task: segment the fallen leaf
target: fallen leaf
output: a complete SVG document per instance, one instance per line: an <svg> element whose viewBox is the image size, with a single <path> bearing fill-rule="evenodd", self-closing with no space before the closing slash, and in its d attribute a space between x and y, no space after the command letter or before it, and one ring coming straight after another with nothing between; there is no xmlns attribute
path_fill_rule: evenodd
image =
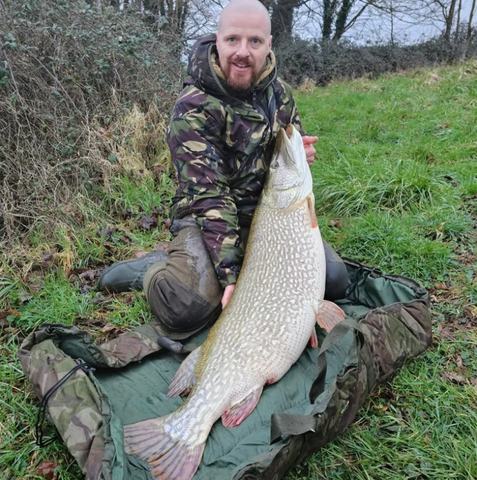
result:
<svg viewBox="0 0 477 480"><path fill-rule="evenodd" d="M118 300L122 303L126 304L130 304L134 303L135 299L135 298L134 294L123 294L118 296Z"/></svg>
<svg viewBox="0 0 477 480"><path fill-rule="evenodd" d="M149 230L153 227L157 226L157 218L156 218L152 216L142 216L138 223L138 226L145 229L145 230Z"/></svg>
<svg viewBox="0 0 477 480"><path fill-rule="evenodd" d="M455 383L464 384L468 383L467 382L466 378L461 375L456 374L451 372L443 372L442 374L441 372L441 377L449 380Z"/></svg>
<svg viewBox="0 0 477 480"><path fill-rule="evenodd" d="M94 298L93 299L93 304L97 305L101 305L109 303L113 296L112 294L105 294L102 292L97 292Z"/></svg>
<svg viewBox="0 0 477 480"><path fill-rule="evenodd" d="M111 227L108 225L107 225L97 230L96 234L100 237L101 237L105 240L110 240L112 236L116 231L116 229Z"/></svg>
<svg viewBox="0 0 477 480"><path fill-rule="evenodd" d="M164 211L163 208L164 208L162 204L159 206L154 206L151 211L151 212L153 215L154 216L162 216Z"/></svg>
<svg viewBox="0 0 477 480"><path fill-rule="evenodd" d="M130 218L134 213L132 209L128 208L128 209L123 210L121 214L121 218L124 220L126 220Z"/></svg>
<svg viewBox="0 0 477 480"><path fill-rule="evenodd" d="M108 333L117 330L117 327L113 324L109 322L100 330L104 333Z"/></svg>
<svg viewBox="0 0 477 480"><path fill-rule="evenodd" d="M41 268L45 270L47 270L51 268L56 262L55 263L56 258L54 253L50 253L46 254L40 254L41 260L42 258Z"/></svg>
<svg viewBox="0 0 477 480"><path fill-rule="evenodd" d="M81 316L79 316L75 318L74 323L76 325L83 325L100 327L104 326L105 323L103 319L97 318L92 318Z"/></svg>
<svg viewBox="0 0 477 480"><path fill-rule="evenodd" d="M25 304L32 300L32 298L29 294L29 293L24 290L22 291L21 291L19 296L20 300L23 304Z"/></svg>
<svg viewBox="0 0 477 480"><path fill-rule="evenodd" d="M87 270L79 274L79 278L83 280L85 280L94 281L96 273L94 270Z"/></svg>
<svg viewBox="0 0 477 480"><path fill-rule="evenodd" d="M455 359L455 363L458 364L456 365L462 368L463 366L463 361L461 356L460 355L456 355Z"/></svg>
<svg viewBox="0 0 477 480"><path fill-rule="evenodd" d="M44 477L48 480L55 480L57 477L55 471L55 470L58 466L58 464L51 462L43 462L37 467L35 472L39 475Z"/></svg>

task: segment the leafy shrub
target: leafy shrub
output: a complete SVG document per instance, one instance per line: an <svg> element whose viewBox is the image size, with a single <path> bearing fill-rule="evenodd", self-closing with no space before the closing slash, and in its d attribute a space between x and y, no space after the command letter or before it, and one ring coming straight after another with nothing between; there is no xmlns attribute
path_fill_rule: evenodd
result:
<svg viewBox="0 0 477 480"><path fill-rule="evenodd" d="M142 14L134 10L98 9L81 0L5 0L0 15L0 240L7 240L11 244L37 222L56 222L73 218L81 223L82 219L74 203L77 194L85 188L93 195L100 192L104 176L121 167L116 153L124 151L124 137L114 136L111 127L132 112L137 117L141 111L146 120L142 128L140 145L152 165L155 157L161 156L160 146L143 132L160 132L156 124L165 123L180 88L183 68L179 61L182 45L172 39L154 31L143 20Z"/></svg>
<svg viewBox="0 0 477 480"><path fill-rule="evenodd" d="M317 43L297 38L286 44L281 44L275 52L277 57L279 73L283 78L294 86L302 84L306 79L310 79L319 85L327 85L332 79L347 78L356 78L364 76L375 77L387 72L393 72L420 67L433 66L455 62L465 57L469 58L477 56L477 42L474 38L474 42L468 45L464 39L456 39L452 42L448 42L439 37L422 43L407 46L387 45L358 46L346 41Z"/></svg>

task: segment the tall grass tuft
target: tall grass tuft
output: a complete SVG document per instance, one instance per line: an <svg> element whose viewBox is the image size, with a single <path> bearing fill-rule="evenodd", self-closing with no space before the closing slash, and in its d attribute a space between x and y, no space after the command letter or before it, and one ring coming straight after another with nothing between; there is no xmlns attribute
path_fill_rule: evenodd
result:
<svg viewBox="0 0 477 480"><path fill-rule="evenodd" d="M331 214L339 216L351 216L360 214L368 210L383 210L400 213L414 209L419 209L445 201L446 196L451 193L447 184L427 165L407 159L401 159L394 163L387 161L364 162L360 161L349 161L342 156L336 161L334 169L321 169L319 175L315 175L314 187L317 210L323 214Z"/></svg>

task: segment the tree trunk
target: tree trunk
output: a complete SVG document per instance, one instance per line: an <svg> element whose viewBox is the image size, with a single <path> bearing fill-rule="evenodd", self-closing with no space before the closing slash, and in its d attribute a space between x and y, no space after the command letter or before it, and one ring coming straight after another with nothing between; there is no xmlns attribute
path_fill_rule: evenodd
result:
<svg viewBox="0 0 477 480"><path fill-rule="evenodd" d="M266 7L269 12L271 11L271 33L273 37L273 43L276 44L284 42L292 36L293 20L294 13L296 8L304 3L304 0L260 0L262 4Z"/></svg>
<svg viewBox="0 0 477 480"><path fill-rule="evenodd" d="M334 13L335 3L330 0L323 0L323 21L322 36L323 40L328 40L331 38L332 30L332 25L334 17L335 11Z"/></svg>
<svg viewBox="0 0 477 480"><path fill-rule="evenodd" d="M343 0L341 6L340 10L338 11L335 26L335 33L333 37L333 41L337 41L341 39L342 36L346 30L347 23L349 14L354 2L353 0Z"/></svg>
<svg viewBox="0 0 477 480"><path fill-rule="evenodd" d="M457 1L458 0L451 0L451 2L448 15L445 19L446 27L444 34L444 39L448 41L450 41L451 31L452 33L452 28L454 20L455 8Z"/></svg>
<svg viewBox="0 0 477 480"><path fill-rule="evenodd" d="M454 35L457 41L459 41L460 28L461 20L462 0L459 0L459 4L458 7L457 12L456 29Z"/></svg>
<svg viewBox="0 0 477 480"><path fill-rule="evenodd" d="M468 43L470 43L472 39L472 22L476 7L476 0L473 0L471 10L469 15L469 19L467 28L467 32L466 39Z"/></svg>

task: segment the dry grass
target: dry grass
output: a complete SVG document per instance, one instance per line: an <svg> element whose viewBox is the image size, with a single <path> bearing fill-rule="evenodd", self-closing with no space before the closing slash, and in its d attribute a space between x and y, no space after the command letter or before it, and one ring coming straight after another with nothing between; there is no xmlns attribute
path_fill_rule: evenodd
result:
<svg viewBox="0 0 477 480"><path fill-rule="evenodd" d="M104 187L118 168L122 172L138 169L153 169L155 165L167 165L163 143L165 128L165 120L181 87L182 65L177 62L179 43L149 30L149 26L133 13L85 9L82 3L68 3L46 0L31 2L24 0L3 0L0 14L0 247L8 251L39 229L53 231L58 225L81 226L88 221L88 208L81 207L77 197L84 197L86 202L101 202Z"/></svg>
<svg viewBox="0 0 477 480"><path fill-rule="evenodd" d="M171 166L169 153L165 142L167 127L167 116L161 113L155 104L150 104L145 113L136 105L124 115L118 117L116 121L108 128L99 128L99 134L110 152L110 157L124 172L151 172L156 168L167 169Z"/></svg>

